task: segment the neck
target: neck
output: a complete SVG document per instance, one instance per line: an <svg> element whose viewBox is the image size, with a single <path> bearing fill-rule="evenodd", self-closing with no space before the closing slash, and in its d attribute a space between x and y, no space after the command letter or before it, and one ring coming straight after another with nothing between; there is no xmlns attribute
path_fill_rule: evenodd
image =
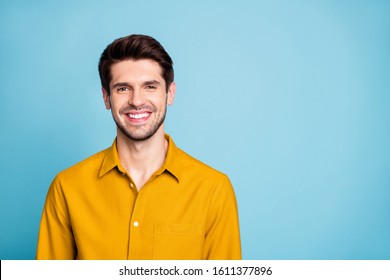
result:
<svg viewBox="0 0 390 280"><path fill-rule="evenodd" d="M117 145L119 160L136 185L139 191L148 180L164 163L168 147L168 143L165 138L163 130L156 132L153 136L146 140L142 141L135 141L130 139L126 136L118 129L117 134Z"/></svg>

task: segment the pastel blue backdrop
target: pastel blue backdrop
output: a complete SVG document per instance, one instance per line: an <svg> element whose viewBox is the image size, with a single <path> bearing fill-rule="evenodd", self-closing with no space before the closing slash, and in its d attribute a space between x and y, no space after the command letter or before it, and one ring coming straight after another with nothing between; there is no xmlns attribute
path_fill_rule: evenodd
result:
<svg viewBox="0 0 390 280"><path fill-rule="evenodd" d="M174 59L177 87L177 97L167 116L167 130L178 146L199 159L228 174L234 185L239 205L243 255L244 259L390 259L390 54L390 1L304 0L285 1L273 0L132 1L128 0L52 1L2 0L0 4L1 150L0 259L34 259L40 217L47 190L56 173L110 145L115 137L115 127L109 111L104 110L96 64L102 51L113 39L132 33L149 34L159 40Z"/></svg>

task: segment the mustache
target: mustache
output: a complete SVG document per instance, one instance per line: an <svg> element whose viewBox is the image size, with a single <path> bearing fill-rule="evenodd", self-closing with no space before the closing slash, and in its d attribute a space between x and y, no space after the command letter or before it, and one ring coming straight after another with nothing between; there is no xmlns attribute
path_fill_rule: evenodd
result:
<svg viewBox="0 0 390 280"><path fill-rule="evenodd" d="M145 110L153 112L156 112L157 110L158 109L154 106L149 105L137 106L132 105L129 105L122 107L119 112L119 113L124 114L130 111L138 111Z"/></svg>

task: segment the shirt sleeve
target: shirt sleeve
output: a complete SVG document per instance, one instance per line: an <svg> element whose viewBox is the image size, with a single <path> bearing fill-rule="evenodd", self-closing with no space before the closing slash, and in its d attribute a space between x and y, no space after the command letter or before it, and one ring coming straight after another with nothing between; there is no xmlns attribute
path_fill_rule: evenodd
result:
<svg viewBox="0 0 390 280"><path fill-rule="evenodd" d="M224 176L224 180L215 188L211 202L207 225L207 229L204 246L203 259L216 260L239 260L242 258L241 251L240 235L237 203L233 188L230 181L227 176Z"/></svg>
<svg viewBox="0 0 390 280"><path fill-rule="evenodd" d="M54 180L49 189L46 199L41 220L38 241L36 256L36 260L60 260L75 259L77 254L76 247L72 231L69 214L67 207L66 201L60 181L59 176L57 176Z"/></svg>

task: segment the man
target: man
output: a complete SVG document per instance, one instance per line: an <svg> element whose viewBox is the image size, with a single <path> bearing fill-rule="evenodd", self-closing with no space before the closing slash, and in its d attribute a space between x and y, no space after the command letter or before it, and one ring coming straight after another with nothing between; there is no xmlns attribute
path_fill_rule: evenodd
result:
<svg viewBox="0 0 390 280"><path fill-rule="evenodd" d="M105 49L100 58L99 69L105 106L111 112L117 127L117 136L111 147L94 155L58 174L49 189L41 220L36 259L237 259L241 259L241 254L237 208L234 192L228 177L184 153L163 130L167 106L173 104L176 88L171 58L160 44L152 37L141 35L132 35L115 40Z"/></svg>

